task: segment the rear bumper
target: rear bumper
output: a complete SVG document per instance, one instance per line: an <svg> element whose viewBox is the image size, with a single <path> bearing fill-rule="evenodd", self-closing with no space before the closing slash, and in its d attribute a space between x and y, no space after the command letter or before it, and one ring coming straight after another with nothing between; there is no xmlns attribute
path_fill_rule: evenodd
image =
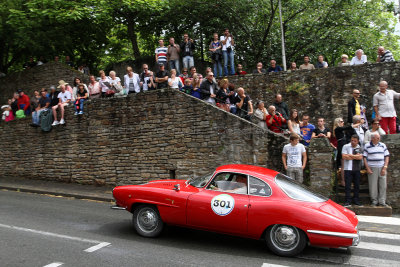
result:
<svg viewBox="0 0 400 267"><path fill-rule="evenodd" d="M112 206L109 208L116 210L126 210L126 208L115 205L113 206Z"/></svg>
<svg viewBox="0 0 400 267"><path fill-rule="evenodd" d="M352 246L356 246L359 244L360 240L360 235L358 230L357 229L357 233L349 233L335 232L327 231L311 230L307 230L308 233L320 235L335 237L350 239L352 239Z"/></svg>

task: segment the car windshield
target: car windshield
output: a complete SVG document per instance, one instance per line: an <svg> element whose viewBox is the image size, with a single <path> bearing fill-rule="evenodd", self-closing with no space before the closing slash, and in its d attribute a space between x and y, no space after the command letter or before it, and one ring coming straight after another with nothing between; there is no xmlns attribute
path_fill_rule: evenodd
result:
<svg viewBox="0 0 400 267"><path fill-rule="evenodd" d="M209 173L200 177L190 178L186 183L199 188L203 187L207 184L211 177L212 177L213 173Z"/></svg>
<svg viewBox="0 0 400 267"><path fill-rule="evenodd" d="M324 202L328 200L327 198L323 196L309 190L309 189L290 178L280 173L275 177L276 184L291 198L297 200L311 202Z"/></svg>

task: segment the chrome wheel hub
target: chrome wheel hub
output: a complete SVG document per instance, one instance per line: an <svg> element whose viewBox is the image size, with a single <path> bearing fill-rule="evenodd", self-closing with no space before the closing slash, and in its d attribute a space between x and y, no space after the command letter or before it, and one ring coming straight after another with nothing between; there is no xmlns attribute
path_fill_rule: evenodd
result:
<svg viewBox="0 0 400 267"><path fill-rule="evenodd" d="M293 227L284 225L274 225L271 231L271 240L275 246L281 249L282 250L291 250L295 248L298 245L299 241L299 234L297 229Z"/></svg>
<svg viewBox="0 0 400 267"><path fill-rule="evenodd" d="M144 209L138 213L138 218L137 216L138 225L142 231L146 232L150 232L157 228L158 221L157 214L152 210L148 209Z"/></svg>

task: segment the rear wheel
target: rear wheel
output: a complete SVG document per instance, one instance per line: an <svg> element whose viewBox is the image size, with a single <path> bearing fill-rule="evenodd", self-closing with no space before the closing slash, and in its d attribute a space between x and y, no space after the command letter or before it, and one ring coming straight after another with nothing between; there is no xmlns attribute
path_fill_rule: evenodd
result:
<svg viewBox="0 0 400 267"><path fill-rule="evenodd" d="M282 256L293 256L297 255L302 252L306 245L307 239L304 232L293 226L277 224L272 226L266 233L266 242L270 250L276 254Z"/></svg>
<svg viewBox="0 0 400 267"><path fill-rule="evenodd" d="M133 224L135 229L139 235L146 237L154 237L158 236L161 232L163 228L164 224L162 220L156 207L148 205L142 205L135 208L133 215Z"/></svg>

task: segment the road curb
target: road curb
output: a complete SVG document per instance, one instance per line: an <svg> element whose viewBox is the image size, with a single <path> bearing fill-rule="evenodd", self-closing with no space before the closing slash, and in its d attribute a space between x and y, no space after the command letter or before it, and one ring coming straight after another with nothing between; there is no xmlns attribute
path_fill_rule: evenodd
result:
<svg viewBox="0 0 400 267"><path fill-rule="evenodd" d="M19 186L8 186L0 185L0 189L3 189L13 191L25 192L41 194L47 194L60 196L67 197L73 197L77 199L86 199L98 201L110 202L114 201L114 200L111 194L110 194L109 198L108 196L102 196L86 194L73 193L65 192L54 190L54 191L46 189L40 189L27 187Z"/></svg>

